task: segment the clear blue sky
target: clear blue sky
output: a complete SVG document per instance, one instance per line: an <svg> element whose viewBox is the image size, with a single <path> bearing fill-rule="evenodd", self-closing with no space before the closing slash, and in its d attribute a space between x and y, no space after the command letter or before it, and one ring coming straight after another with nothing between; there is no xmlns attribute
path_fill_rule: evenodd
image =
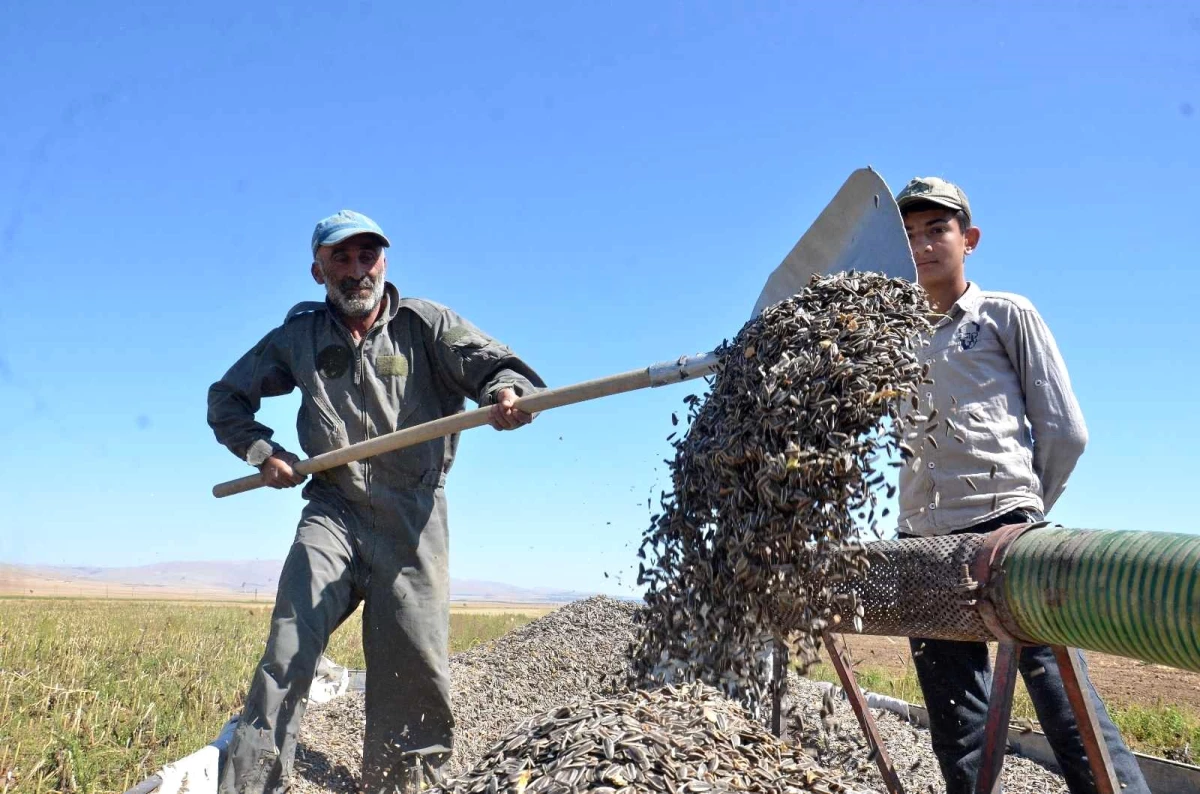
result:
<svg viewBox="0 0 1200 794"><path fill-rule="evenodd" d="M947 176L968 191L984 238L967 271L983 287L1027 294L1044 314L1063 349L1092 440L1053 518L1071 527L1196 530L1197 256L1192 236L1200 203L1200 11L1191 3L833 3L236 3L218 0L202 4L16 3L0 25L0 69L5 87L0 171L0 562L119 565L182 559L282 558L301 506L298 490L213 499L213 483L252 472L215 442L205 422L206 387L299 301L322 296L308 274L308 240L316 219L344 207L371 214L391 236L390 276L403 292L444 302L511 345L557 386L710 349L741 328L766 277L853 169L870 163L897 189L914 174ZM685 385L551 411L521 433L468 432L449 486L454 576L626 593L634 550L650 516L645 502L664 488L671 412L682 408ZM269 404L262 415L294 449L296 396Z"/></svg>

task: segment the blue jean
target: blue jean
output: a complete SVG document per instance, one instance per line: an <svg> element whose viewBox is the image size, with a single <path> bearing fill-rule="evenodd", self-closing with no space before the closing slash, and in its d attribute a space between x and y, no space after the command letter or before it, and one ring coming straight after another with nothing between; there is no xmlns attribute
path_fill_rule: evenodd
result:
<svg viewBox="0 0 1200 794"><path fill-rule="evenodd" d="M974 794L985 742L985 729L992 679L991 661L986 643L910 638L914 664L929 715L932 744L946 782L947 794ZM1075 716L1068 700L1055 656L1050 646L1023 646L1018 666L1040 722L1050 744L1069 790L1074 794L1092 793L1096 790ZM1091 700L1118 779L1125 794L1151 794L1134 756L1128 748L1091 682L1082 652L1075 650L1083 676L1081 682ZM1041 520L1041 515L1014 512L963 531L983 534L1009 524Z"/></svg>

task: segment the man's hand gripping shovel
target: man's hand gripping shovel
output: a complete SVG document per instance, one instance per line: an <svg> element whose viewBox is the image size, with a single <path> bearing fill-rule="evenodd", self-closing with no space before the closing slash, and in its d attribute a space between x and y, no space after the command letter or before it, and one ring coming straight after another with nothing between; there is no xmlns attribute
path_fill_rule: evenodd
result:
<svg viewBox="0 0 1200 794"><path fill-rule="evenodd" d="M815 273L827 274L851 271L878 272L891 277L913 280L916 270L898 208L884 180L870 168L856 170L768 279L752 310L751 318L802 290ZM712 373L718 365L718 356L712 352L659 363L643 368L521 397L515 406L531 414L625 392L686 381ZM490 408L484 407L407 428L297 462L292 468L297 474L308 475L487 424ZM261 475L257 474L217 484L211 491L218 498L256 489L265 485Z"/></svg>

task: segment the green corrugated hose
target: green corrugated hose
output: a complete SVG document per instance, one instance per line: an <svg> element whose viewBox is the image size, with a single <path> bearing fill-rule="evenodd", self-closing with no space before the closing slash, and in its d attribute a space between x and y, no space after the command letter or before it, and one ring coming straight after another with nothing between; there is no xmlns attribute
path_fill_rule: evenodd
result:
<svg viewBox="0 0 1200 794"><path fill-rule="evenodd" d="M1177 533L1105 530L1094 531L1047 527L1028 531L1013 542L1004 561L1002 591L1006 609L1023 636L1040 643L1079 647L1200 672L1200 536Z"/></svg>

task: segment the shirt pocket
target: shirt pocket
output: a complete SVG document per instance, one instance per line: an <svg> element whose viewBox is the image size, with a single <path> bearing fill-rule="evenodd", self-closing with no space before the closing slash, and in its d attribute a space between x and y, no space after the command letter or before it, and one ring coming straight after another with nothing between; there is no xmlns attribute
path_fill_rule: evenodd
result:
<svg viewBox="0 0 1200 794"><path fill-rule="evenodd" d="M297 418L297 434L301 448L311 457L350 445L344 424L333 414L332 409L321 405L320 399L305 394Z"/></svg>
<svg viewBox="0 0 1200 794"><path fill-rule="evenodd" d="M414 383L414 368L421 365L414 359L414 351L401 339L389 341L372 352L367 366L371 369L370 387L374 394L372 412L377 434L392 432L405 426L420 406L413 393Z"/></svg>

